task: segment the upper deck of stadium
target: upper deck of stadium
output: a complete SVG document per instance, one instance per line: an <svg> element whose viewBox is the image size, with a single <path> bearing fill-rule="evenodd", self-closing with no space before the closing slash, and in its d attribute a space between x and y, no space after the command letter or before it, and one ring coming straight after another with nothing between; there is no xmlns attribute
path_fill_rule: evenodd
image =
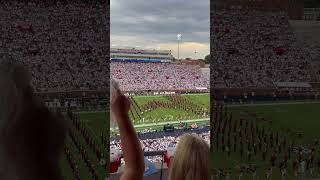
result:
<svg viewBox="0 0 320 180"><path fill-rule="evenodd" d="M115 61L131 60L144 61L144 60L149 61L150 61L171 62L173 59L173 57L171 53L171 50L163 50L145 49L125 48L111 48L110 53L110 60Z"/></svg>

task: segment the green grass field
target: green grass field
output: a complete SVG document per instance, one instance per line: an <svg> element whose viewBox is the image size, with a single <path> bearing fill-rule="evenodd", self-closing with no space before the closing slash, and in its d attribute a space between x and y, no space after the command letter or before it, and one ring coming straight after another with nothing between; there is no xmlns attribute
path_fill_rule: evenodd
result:
<svg viewBox="0 0 320 180"><path fill-rule="evenodd" d="M199 118L196 114L189 111L189 110L169 108L156 108L144 113L140 116L146 119L144 124L137 119L137 116L130 116L135 126L137 131L143 130L146 128L151 128L157 130L163 130L163 122L171 122L177 125L179 120L189 120L190 124L192 123L193 119L197 119L198 124L209 124L209 117L203 117ZM107 139L110 130L109 123L110 114L105 112L78 112L77 115L79 119L86 127L90 135L99 146L100 149L103 150L108 158L109 154L101 142L101 132ZM70 119L66 118L71 131L76 135L81 144L87 151L90 159L93 163L100 175L99 179L103 179L108 173L108 168L104 169L99 165L99 161L94 153L87 143L85 143L85 139L75 127ZM85 166L85 162L71 138L67 137L66 145L70 150L74 156L79 167L81 179L91 179L89 169ZM182 95L181 97L191 101L200 107L209 109L210 103L209 98L209 94L197 94L195 95ZM163 96L137 96L133 98L140 107L152 101L172 103L170 98ZM75 179L65 154L62 158L62 165L61 165L65 179Z"/></svg>
<svg viewBox="0 0 320 180"><path fill-rule="evenodd" d="M109 125L108 121L109 119L109 113L103 112L81 112L77 114L79 119L86 127L90 135L94 140L99 147L100 150L103 151L106 161L109 157L109 154L106 148L102 145L101 138L101 133L103 133L105 137L109 136ZM107 176L109 168L105 169L100 165L99 160L90 146L86 143L84 138L78 130L77 130L68 117L65 118L69 126L69 131L72 131L80 142L82 146L87 152L91 161L92 161L96 169L99 174L99 179L103 179ZM69 136L68 136L66 140L66 146L70 149L72 153L75 158L79 168L80 174L81 179L93 179L90 175L89 168L85 167L85 162L76 146ZM70 180L75 179L70 166L67 160L66 155L63 155L62 160L62 165L61 165L65 179Z"/></svg>
<svg viewBox="0 0 320 180"><path fill-rule="evenodd" d="M169 102L169 101L166 97L162 96L150 96L152 97L148 96L137 96L133 98L137 101L138 105L142 106L143 105L153 100L161 101L165 102Z"/></svg>
<svg viewBox="0 0 320 180"><path fill-rule="evenodd" d="M185 109L177 107L167 107L157 108L151 111L140 113L140 111L137 113L134 111L138 109L133 102L133 106L130 110L134 113L130 113L130 117L136 125L141 124L155 123L164 122L183 120L197 119L204 118L201 114L201 117L188 109ZM190 94L186 95L181 95L181 98L192 103L201 108L210 109L210 101L209 94ZM141 109L145 105L152 102L158 102L172 104L175 102L166 96L138 96L133 99ZM204 117L209 118L209 113Z"/></svg>
<svg viewBox="0 0 320 180"><path fill-rule="evenodd" d="M199 104L207 108L208 109L210 109L210 96L209 98L208 94L195 94L197 95L191 94L193 95L184 95L188 98L194 102Z"/></svg>
<svg viewBox="0 0 320 180"><path fill-rule="evenodd" d="M267 132L279 133L279 137L286 137L289 142L295 142L296 145L301 145L307 148L309 148L315 139L320 139L320 135L319 131L320 127L320 102L316 103L301 102L299 103L268 104L264 105L263 104L255 105L236 105L227 107L227 111L232 113L233 120L238 120L241 118L250 122L255 122L259 128L265 128L266 133ZM256 164L258 168L257 173L258 179L266 179L266 169L270 166L269 157L263 162L261 153L259 153L249 161L246 155L241 156L239 152L232 152L230 157L225 153L220 150L215 150L216 143L214 139L212 142L213 150L211 154L211 167L214 173L217 171L213 169L226 168L232 168L231 179L238 179L239 169L236 167L241 164ZM305 177L301 177L298 179L307 179L320 178L320 170L318 167L312 176L307 173ZM279 167L277 165L273 170L272 179L280 180L281 179ZM285 179L296 179L293 175L292 167L290 161L287 170L287 175ZM319 145L316 151L316 162L320 157ZM242 179L253 179L251 175L245 173ZM277 153L278 159L284 158L283 149L281 153ZM261 117L271 121L271 123L263 121L262 122ZM297 136L299 132L302 132L302 137ZM270 156L271 152L266 157ZM254 112L256 115L252 115Z"/></svg>

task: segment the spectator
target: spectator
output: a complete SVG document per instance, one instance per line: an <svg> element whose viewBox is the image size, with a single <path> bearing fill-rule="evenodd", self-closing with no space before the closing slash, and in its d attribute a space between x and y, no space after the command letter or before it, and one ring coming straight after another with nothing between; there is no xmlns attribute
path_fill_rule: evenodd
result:
<svg viewBox="0 0 320 180"><path fill-rule="evenodd" d="M185 135L181 137L174 155L173 162L170 170L169 177L170 180L209 180L209 146L204 140L199 137L191 135Z"/></svg>
<svg viewBox="0 0 320 180"><path fill-rule="evenodd" d="M190 134L196 132L194 131L188 131L184 130L178 131L180 130L175 130L175 132L153 132L144 134L139 136L140 141L144 152L157 151L167 151L167 149L170 143L175 142L179 142L180 138L181 138L181 134ZM203 138L207 143L209 146L210 142L210 134L209 129L199 129L196 133L199 137ZM111 141L110 146L121 151L121 147L120 145L121 143L117 137L111 137ZM145 157L148 159L152 162L155 163L160 163L162 160L162 156L153 156L149 157Z"/></svg>
<svg viewBox="0 0 320 180"><path fill-rule="evenodd" d="M124 91L132 91L155 90L196 90L200 88L209 88L209 81L205 79L203 75L199 66L167 63L143 63L121 62L111 62L111 76L119 82L120 89Z"/></svg>
<svg viewBox="0 0 320 180"><path fill-rule="evenodd" d="M0 88L1 86L0 96L1 102L0 107L1 111L0 118L0 144L1 172L0 179L13 179L40 180L44 179L53 180L57 180L62 179L60 168L60 157L63 150L64 141L66 133L66 128L64 121L46 108L44 104L36 97L30 84L30 80L27 72L19 65L8 57L1 54L0 67Z"/></svg>
<svg viewBox="0 0 320 180"><path fill-rule="evenodd" d="M138 179L136 180L142 179L144 171L144 158L141 146L133 126L129 118L128 114L130 107L130 102L128 98L121 93L119 89L114 89L111 99L111 109L114 116L117 122L120 134L121 144L123 155L125 163L125 169L121 177L121 180Z"/></svg>

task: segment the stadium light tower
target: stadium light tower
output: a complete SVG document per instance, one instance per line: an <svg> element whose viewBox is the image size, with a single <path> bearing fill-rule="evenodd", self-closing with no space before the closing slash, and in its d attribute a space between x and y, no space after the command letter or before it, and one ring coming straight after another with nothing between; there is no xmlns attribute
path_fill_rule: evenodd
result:
<svg viewBox="0 0 320 180"><path fill-rule="evenodd" d="M198 53L196 49L194 53L195 53L195 59L197 59L197 53Z"/></svg>
<svg viewBox="0 0 320 180"><path fill-rule="evenodd" d="M180 60L179 56L180 54L180 49L179 44L180 46L180 42L182 39L182 34L178 33L180 34L177 34L178 48L178 60Z"/></svg>

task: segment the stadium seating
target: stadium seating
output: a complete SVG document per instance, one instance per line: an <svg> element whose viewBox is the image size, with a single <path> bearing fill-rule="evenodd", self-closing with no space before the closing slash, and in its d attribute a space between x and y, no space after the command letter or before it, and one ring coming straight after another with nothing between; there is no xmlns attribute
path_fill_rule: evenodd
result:
<svg viewBox="0 0 320 180"><path fill-rule="evenodd" d="M314 51L303 45L297 38L289 24L288 17L282 12L237 11L225 11L223 12L217 12L213 14L215 22L211 28L213 32L212 45L212 71L211 78L213 82L213 87L218 88L238 88L242 87L259 88L274 88L274 82L310 82L315 81L319 78L319 74L313 69L311 60L316 56Z"/></svg>
<svg viewBox="0 0 320 180"><path fill-rule="evenodd" d="M29 71L32 77L32 85L37 93L41 93L40 95L44 100L58 98L56 101L46 103L48 106L65 107L69 104L71 108L80 104L86 105L85 100L81 102L75 98L84 96L82 91L91 90L107 93L109 82L109 65L108 61L109 39L109 21L108 19L109 1L62 0L32 0L28 1L20 0L13 0L11 1L1 1L0 8L0 13L1 17L0 24L0 49L1 53L6 54L19 63L23 64ZM97 144L97 137L83 131L83 127L76 129L72 123L68 120L70 130L64 148L63 175L65 179L102 179L106 174L106 166L98 162L103 162L102 153L109 154ZM49 97L48 92L55 92L52 96ZM93 102L97 100L93 98L86 102ZM87 92L87 96L93 95ZM57 92L63 92L62 95ZM93 96L100 98L96 95Z"/></svg>
<svg viewBox="0 0 320 180"><path fill-rule="evenodd" d="M23 64L31 71L33 79L32 83L37 92L55 92L79 90L86 90L107 89L109 82L109 66L107 54L109 47L109 43L108 27L106 11L106 3L101 1L92 2L94 1L87 2L74 0L67 3L64 1L39 1L33 0L28 3L21 1L5 1L1 3L0 8L1 19L0 24L1 28L0 33L1 40L0 45L1 49Z"/></svg>
<svg viewBox="0 0 320 180"><path fill-rule="evenodd" d="M191 130L185 131L187 130L175 130L175 132L166 132L150 133L144 134L139 136L140 141L143 146L143 148L144 152L157 151L166 151L169 144L173 142L179 142L179 137L183 134L196 134L203 138L209 145L210 143L210 132L208 127L202 128L204 129ZM111 137L110 145L112 148L116 148L120 150L121 152L120 139L121 138L113 136L115 137ZM151 157L146 157L152 162L157 163L161 162L162 158L161 156L149 156Z"/></svg>
<svg viewBox="0 0 320 180"><path fill-rule="evenodd" d="M138 63L116 62L111 62L111 76L119 82L120 89L124 91L132 91L155 90L195 90L199 88L209 88L209 81L204 78L202 74L199 66L190 65L186 65L166 63Z"/></svg>

